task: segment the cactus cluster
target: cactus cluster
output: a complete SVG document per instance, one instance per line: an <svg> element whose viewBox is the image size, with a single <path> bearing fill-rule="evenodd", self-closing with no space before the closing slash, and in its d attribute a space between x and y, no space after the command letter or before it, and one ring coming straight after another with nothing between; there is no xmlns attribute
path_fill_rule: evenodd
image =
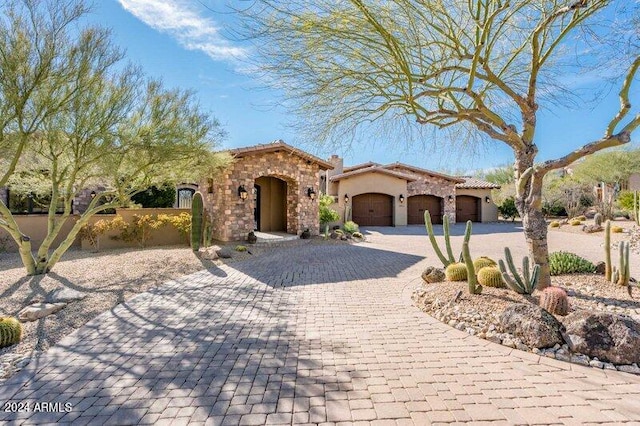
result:
<svg viewBox="0 0 640 426"><path fill-rule="evenodd" d="M198 251L203 240L204 230L203 223L204 215L204 211L203 196L198 190L194 195L192 201L192 205L191 242L191 246L193 251Z"/></svg>
<svg viewBox="0 0 640 426"><path fill-rule="evenodd" d="M465 281L467 278L467 267L465 263L451 263L446 267L445 272L445 276L448 281Z"/></svg>
<svg viewBox="0 0 640 426"><path fill-rule="evenodd" d="M596 213L594 216L594 224L597 226L602 226L603 217L601 213Z"/></svg>
<svg viewBox="0 0 640 426"><path fill-rule="evenodd" d="M549 262L550 272L552 276L556 275L576 273L594 273L596 269L595 265L589 261L573 253L561 251L557 252L554 252L549 255Z"/></svg>
<svg viewBox="0 0 640 426"><path fill-rule="evenodd" d="M425 225L429 238L431 244L436 254L445 268L451 264L456 263L451 246L450 239L450 235L449 220L447 215L444 215L443 220L443 231L447 256L443 254L436 240L429 211L427 209L424 215L425 221ZM465 239L468 239L465 233Z"/></svg>
<svg viewBox="0 0 640 426"><path fill-rule="evenodd" d="M496 262L490 258L485 256L483 256L474 260L473 265L475 269L475 270L479 271L481 269L485 267L493 266L497 266Z"/></svg>
<svg viewBox="0 0 640 426"><path fill-rule="evenodd" d="M16 318L10 317L0 317L0 349L17 343L20 341L22 333L22 327L20 323Z"/></svg>
<svg viewBox="0 0 640 426"><path fill-rule="evenodd" d="M630 281L630 268L629 261L630 247L628 242L621 241L619 244L619 260L618 267L612 266L611 253L611 243L610 234L613 230L610 221L607 219L605 226L605 241L604 245L605 255L605 279L613 283L616 283L622 286L628 286Z"/></svg>
<svg viewBox="0 0 640 426"><path fill-rule="evenodd" d="M486 266L478 270L477 276L478 282L483 286L491 287L496 288L504 288L505 286L502 274L498 267L494 266Z"/></svg>
<svg viewBox="0 0 640 426"><path fill-rule="evenodd" d="M478 284L475 271L474 264L472 260L469 248L469 239L471 234L472 226L472 222L468 220L466 224L465 237L463 243L462 251L463 259L467 269L467 278L468 286L470 294L480 294L482 291L482 286Z"/></svg>
<svg viewBox="0 0 640 426"><path fill-rule="evenodd" d="M569 309L569 305L567 293L562 289L558 287L546 287L540 294L540 307L553 314L564 316L568 314Z"/></svg>
<svg viewBox="0 0 640 426"><path fill-rule="evenodd" d="M530 273L530 267L529 260L527 256L524 257L522 263L522 277L518 272L517 268L516 268L509 248L505 246L505 258L510 271L513 276L510 276L506 269L505 264L501 258L499 261L499 267L505 282L511 289L521 294L531 295L537 286L538 285L540 265L535 264Z"/></svg>

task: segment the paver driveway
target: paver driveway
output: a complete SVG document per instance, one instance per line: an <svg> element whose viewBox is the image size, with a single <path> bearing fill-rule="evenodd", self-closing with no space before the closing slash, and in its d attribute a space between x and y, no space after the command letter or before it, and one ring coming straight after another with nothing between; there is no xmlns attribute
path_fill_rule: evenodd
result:
<svg viewBox="0 0 640 426"><path fill-rule="evenodd" d="M426 236L418 245L406 236L386 235L373 230L370 242L352 246L303 244L219 269L199 272L138 296L85 325L0 388L0 401L27 402L32 413L0 413L0 421L22 423L70 422L100 424L172 423L245 424L291 424L336 422L384 424L416 424L469 422L582 424L640 422L640 377L567 364L502 347L449 328L411 306L409 297L421 269L430 262L415 254L425 250ZM72 411L47 413L34 413L35 403L71 403Z"/></svg>

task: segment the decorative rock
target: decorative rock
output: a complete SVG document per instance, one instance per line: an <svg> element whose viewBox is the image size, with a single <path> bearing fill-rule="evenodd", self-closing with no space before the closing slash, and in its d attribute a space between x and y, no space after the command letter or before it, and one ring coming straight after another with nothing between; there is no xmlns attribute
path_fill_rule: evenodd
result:
<svg viewBox="0 0 640 426"><path fill-rule="evenodd" d="M333 230L330 234L330 238L334 240L339 238L340 236L340 234L334 231Z"/></svg>
<svg viewBox="0 0 640 426"><path fill-rule="evenodd" d="M601 368L601 370L604 366L604 363L596 359L592 359L589 363L590 366L596 368Z"/></svg>
<svg viewBox="0 0 640 426"><path fill-rule="evenodd" d="M39 303L27 306L21 310L18 314L18 318L23 321L34 321L52 314L59 311L65 307L67 303L62 302L58 303Z"/></svg>
<svg viewBox="0 0 640 426"><path fill-rule="evenodd" d="M595 273L597 274L604 275L606 270L606 266L605 262L601 262L603 261L596 263L596 268Z"/></svg>
<svg viewBox="0 0 640 426"><path fill-rule="evenodd" d="M219 257L217 252L216 249L212 249L211 247L207 248L201 248L199 251L201 257L206 260L215 260Z"/></svg>
<svg viewBox="0 0 640 426"><path fill-rule="evenodd" d="M512 348L516 348L516 344L513 340L508 337L502 340L502 345Z"/></svg>
<svg viewBox="0 0 640 426"><path fill-rule="evenodd" d="M584 365L590 365L590 359L588 356L580 354L576 354L571 356L571 362L574 363Z"/></svg>
<svg viewBox="0 0 640 426"><path fill-rule="evenodd" d="M216 254L221 258L231 258L233 253L232 250L226 247L224 247L216 251Z"/></svg>
<svg viewBox="0 0 640 426"><path fill-rule="evenodd" d="M615 364L614 366L612 363L604 363L604 369L612 370L616 370Z"/></svg>
<svg viewBox="0 0 640 426"><path fill-rule="evenodd" d="M625 315L584 311L576 311L565 318L566 329L564 337L572 351L581 353L617 364L631 364L640 362L640 323Z"/></svg>
<svg viewBox="0 0 640 426"><path fill-rule="evenodd" d="M441 282L445 280L445 275L442 269L430 266L425 269L421 275L423 280L428 284L432 283Z"/></svg>
<svg viewBox="0 0 640 426"><path fill-rule="evenodd" d="M309 229L306 229L301 233L300 238L303 239L309 239L311 237L311 233L310 233Z"/></svg>
<svg viewBox="0 0 640 426"><path fill-rule="evenodd" d="M83 299L87 296L85 293L69 288L65 287L61 287L53 290L47 294L46 298L46 302L50 303L65 302L69 302Z"/></svg>
<svg viewBox="0 0 640 426"><path fill-rule="evenodd" d="M617 366L617 370L625 372L635 374L639 374L640 376L640 367L636 364L632 364L634 365L621 365Z"/></svg>
<svg viewBox="0 0 640 426"><path fill-rule="evenodd" d="M250 233L249 231L247 238L247 242L251 244L255 244L257 241L257 237L254 232L255 231L251 231Z"/></svg>
<svg viewBox="0 0 640 426"><path fill-rule="evenodd" d="M555 317L544 310L540 307L528 304L515 304L508 307L504 311L499 318L499 322L501 331L512 335L521 339L524 344L530 347L547 348L563 342L561 333L562 325Z"/></svg>
<svg viewBox="0 0 640 426"><path fill-rule="evenodd" d="M31 362L31 359L32 358L28 357L16 362L15 367L19 369L21 369L25 367Z"/></svg>

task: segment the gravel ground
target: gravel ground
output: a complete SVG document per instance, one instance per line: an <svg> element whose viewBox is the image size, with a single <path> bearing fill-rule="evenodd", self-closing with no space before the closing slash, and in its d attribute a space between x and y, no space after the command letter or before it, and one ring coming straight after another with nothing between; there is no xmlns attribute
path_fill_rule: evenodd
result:
<svg viewBox="0 0 640 426"><path fill-rule="evenodd" d="M198 256L188 247L179 246L149 248L144 250L118 249L95 253L78 250L69 250L49 274L35 277L27 277L17 253L0 253L0 316L15 316L24 307L36 302L42 302L50 291L62 287L66 287L85 293L87 298L72 302L59 312L36 321L23 323L23 335L20 343L0 350L0 381L6 379L29 363L31 359L55 344L61 339L95 317L136 295L170 280L224 263L231 263L254 257L286 245L307 244L343 244L349 242L315 239L309 240L298 240L279 244L275 246L259 245L247 245L249 252L234 252L235 244L229 245L234 257L227 259L208 260Z"/></svg>
<svg viewBox="0 0 640 426"><path fill-rule="evenodd" d="M482 338L514 348L541 354L561 360L574 362L598 368L618 369L622 371L640 374L640 367L636 365L615 366L580 354L571 354L566 345L545 349L527 347L517 338L511 335L499 332L499 317L506 307L513 303L538 303L539 297L536 292L530 297L523 296L507 289L484 287L481 295L469 295L467 282L441 282L443 283L424 284L415 290L413 296L414 304L435 318L451 326ZM576 310L605 311L626 314L640 321L640 293L637 288L633 293L634 299L628 293L626 287L618 286L607 281L600 275L588 274L552 276L552 284L566 290L569 297L570 313Z"/></svg>

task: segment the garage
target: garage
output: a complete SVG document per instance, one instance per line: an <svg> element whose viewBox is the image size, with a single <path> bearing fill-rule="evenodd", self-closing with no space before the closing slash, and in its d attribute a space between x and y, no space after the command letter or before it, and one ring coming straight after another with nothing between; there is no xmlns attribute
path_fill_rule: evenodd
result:
<svg viewBox="0 0 640 426"><path fill-rule="evenodd" d="M443 218L443 199L439 197L431 195L416 195L408 197L408 225L417 224L424 224L424 217L425 211L429 211L431 216L432 223L437 224L442 224Z"/></svg>
<svg viewBox="0 0 640 426"><path fill-rule="evenodd" d="M480 199L476 197L465 195L460 195L456 197L456 222L465 222L469 221L475 222L479 222L481 217L480 212Z"/></svg>
<svg viewBox="0 0 640 426"><path fill-rule="evenodd" d="M361 226L393 226L393 197L389 195L377 193L367 193L354 196L352 200L352 220Z"/></svg>

